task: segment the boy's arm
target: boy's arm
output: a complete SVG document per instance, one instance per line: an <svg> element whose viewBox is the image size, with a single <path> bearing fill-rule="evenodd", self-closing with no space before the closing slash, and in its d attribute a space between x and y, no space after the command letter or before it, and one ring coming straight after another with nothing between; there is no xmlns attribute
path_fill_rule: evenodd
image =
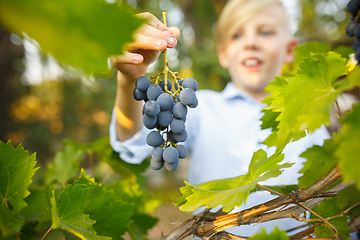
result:
<svg viewBox="0 0 360 240"><path fill-rule="evenodd" d="M144 75L149 65L159 57L160 52L167 47L171 48L175 47L177 43L176 39L179 37L180 33L179 29L165 26L162 22L150 13L142 13L137 15L144 18L148 21L136 31L134 35L134 42L127 45L123 55L119 56L112 56L111 61L114 67L119 70L117 76L117 81L118 85L115 103L116 125L117 137L118 141L124 141L132 137L135 133L139 131L142 125L142 102L134 100L132 93L135 86L136 79Z"/></svg>

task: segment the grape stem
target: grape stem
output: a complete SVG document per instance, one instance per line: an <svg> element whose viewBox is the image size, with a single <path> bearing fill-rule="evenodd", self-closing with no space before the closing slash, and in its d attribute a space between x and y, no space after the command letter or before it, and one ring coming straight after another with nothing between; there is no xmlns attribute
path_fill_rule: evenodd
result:
<svg viewBox="0 0 360 240"><path fill-rule="evenodd" d="M163 50L164 61L164 65L165 65L164 69L163 73L164 71L164 87L165 91L168 91L167 84L167 74L169 71L167 55L167 48L165 48L164 52ZM166 16L167 12L165 11L166 12L162 12L164 25L167 26Z"/></svg>

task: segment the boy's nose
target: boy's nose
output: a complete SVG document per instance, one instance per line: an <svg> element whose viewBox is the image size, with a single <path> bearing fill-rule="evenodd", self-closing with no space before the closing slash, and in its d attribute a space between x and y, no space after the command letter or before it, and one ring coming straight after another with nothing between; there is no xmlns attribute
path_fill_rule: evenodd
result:
<svg viewBox="0 0 360 240"><path fill-rule="evenodd" d="M258 40L255 34L247 34L244 38L244 45L245 49L254 49L258 48Z"/></svg>

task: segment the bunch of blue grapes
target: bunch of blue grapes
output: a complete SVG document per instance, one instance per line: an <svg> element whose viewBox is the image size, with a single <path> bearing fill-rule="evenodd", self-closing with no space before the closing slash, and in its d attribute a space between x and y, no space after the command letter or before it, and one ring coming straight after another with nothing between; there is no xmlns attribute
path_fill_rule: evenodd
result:
<svg viewBox="0 0 360 240"><path fill-rule="evenodd" d="M350 13L351 17L351 21L347 26L346 30L346 34L350 37L355 37L355 41L353 45L353 47L356 53L355 52L355 57L358 61L358 65L360 61L360 31L359 16L360 4L360 0L351 0L348 4L346 8L346 10Z"/></svg>
<svg viewBox="0 0 360 240"><path fill-rule="evenodd" d="M182 79L179 75L168 70L174 80L174 83L167 79L167 73L162 72L155 77L149 77L143 76L137 79L133 93L133 98L139 101L144 101L143 110L143 123L145 127L152 130L148 135L146 140L148 145L153 147L151 155L151 166L154 170L158 170L165 166L168 170L172 171L176 170L179 165L179 159L185 158L188 154L187 148L178 142L184 142L187 138L187 132L185 128L185 124L188 107L195 108L198 104L198 100L195 93L198 88L198 82L193 78L189 77ZM161 76L165 77L162 80Z"/></svg>

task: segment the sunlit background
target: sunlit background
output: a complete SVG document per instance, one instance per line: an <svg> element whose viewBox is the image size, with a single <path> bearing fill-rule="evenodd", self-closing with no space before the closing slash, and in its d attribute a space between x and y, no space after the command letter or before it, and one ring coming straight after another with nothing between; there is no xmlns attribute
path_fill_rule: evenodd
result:
<svg viewBox="0 0 360 240"><path fill-rule="evenodd" d="M52 159L55 151L61 149L63 139L71 139L83 143L87 143L108 135L108 128L116 90L116 84L115 75L109 78L85 78L72 69L59 63L52 57L48 55L43 55L37 43L30 39L21 39L16 35L7 31L0 26L0 140L7 142L10 138L15 146L21 143L31 153L36 151L38 163L41 166ZM133 8L134 13L148 11L161 18L161 11L168 11L167 17L168 25L178 27L182 32L176 48L168 51L169 67L173 70L178 71L182 77L193 76L198 80L200 88L209 88L220 92L229 80L227 72L219 66L215 50L214 35L215 23L219 13L225 4L226 0L129 0L121 3ZM345 35L345 28L350 18L348 13L344 10L348 0L283 0L284 4L288 10L291 29L301 42L320 41L336 46L341 44L351 46L354 40ZM163 201L170 204L178 195L178 188L181 184L181 179L186 177L186 164L181 164L180 170L170 173L165 170L160 172L148 171L149 181L149 188L156 192L159 188L168 189L167 194L160 195ZM148 74L153 75L163 68L161 58L150 67ZM120 27L113 31L122 31ZM165 210L160 209L158 214Z"/></svg>

